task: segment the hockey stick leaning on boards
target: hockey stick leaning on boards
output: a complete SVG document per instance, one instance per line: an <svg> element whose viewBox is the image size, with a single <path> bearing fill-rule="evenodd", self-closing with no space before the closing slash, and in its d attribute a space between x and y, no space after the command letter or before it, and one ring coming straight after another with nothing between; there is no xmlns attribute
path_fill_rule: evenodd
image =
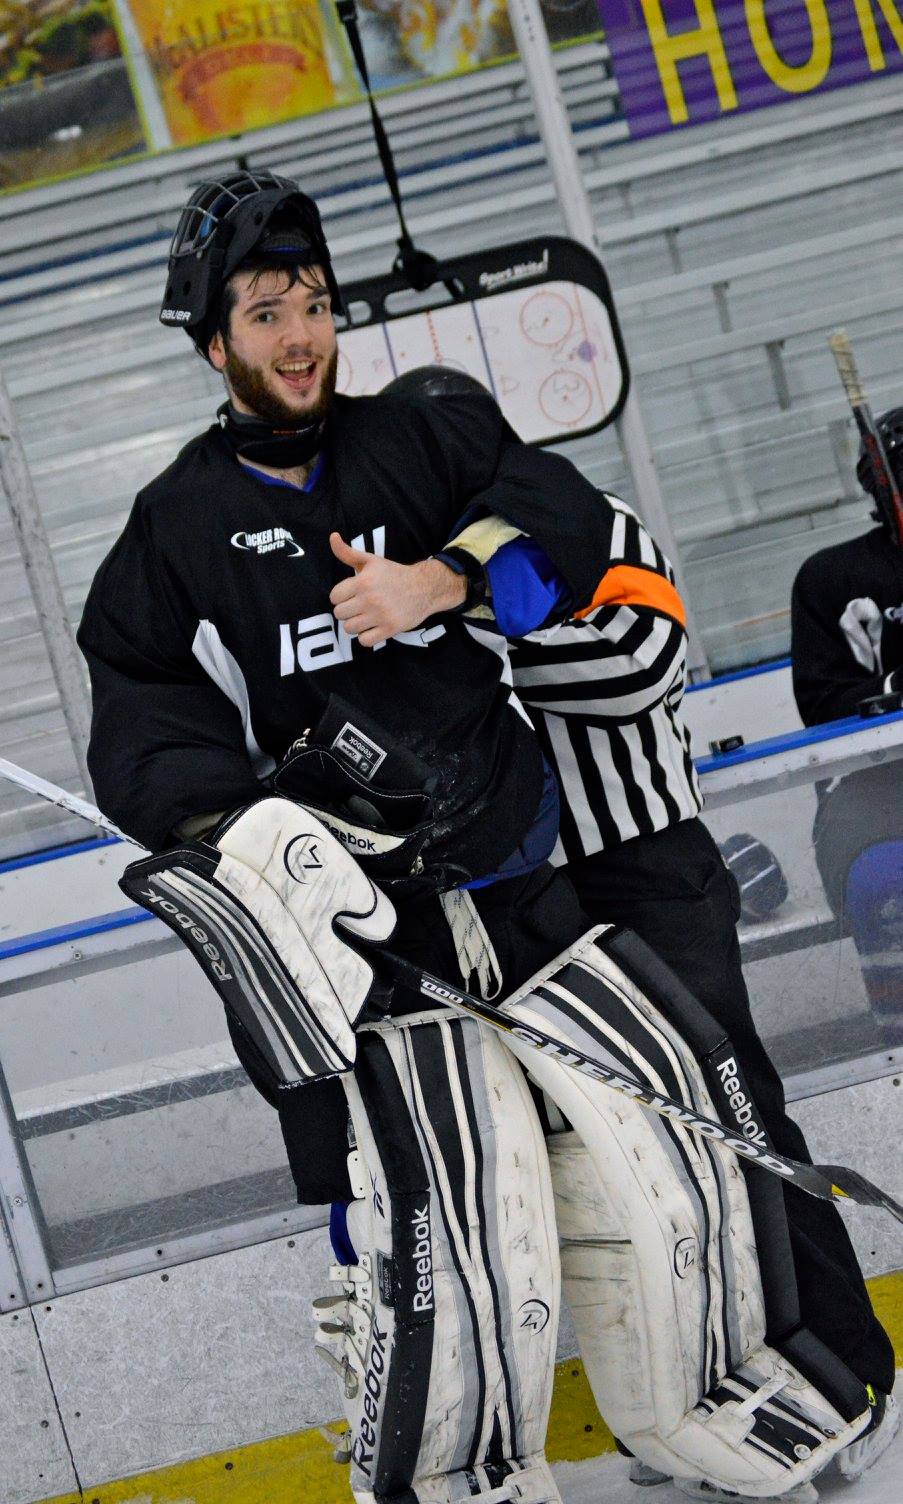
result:
<svg viewBox="0 0 903 1504"><path fill-rule="evenodd" d="M848 1200L860 1205L883 1208L903 1223L903 1206L857 1172L844 1166L806 1164L777 1153L769 1146L764 1149L730 1127L689 1109L683 1104L619 1072L533 1025L524 1023L500 1008L456 988L403 959L383 950L379 954L395 977L428 999L459 1013L471 1015L503 1036L509 1035L636 1102L704 1138L722 1143L729 1151L799 1187L819 1199L834 1202ZM94 806L0 757L0 775L116 835L142 851L146 849L117 828Z"/></svg>
<svg viewBox="0 0 903 1504"><path fill-rule="evenodd" d="M889 524L898 544L903 547L903 493L890 462L876 421L862 383L847 329L838 329L829 336L828 342L876 482L884 494L884 508Z"/></svg>

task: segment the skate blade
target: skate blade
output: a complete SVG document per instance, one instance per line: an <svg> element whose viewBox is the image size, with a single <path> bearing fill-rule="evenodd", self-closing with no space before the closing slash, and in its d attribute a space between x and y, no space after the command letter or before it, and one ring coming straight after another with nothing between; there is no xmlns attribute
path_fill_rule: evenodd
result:
<svg viewBox="0 0 903 1504"><path fill-rule="evenodd" d="M853 1442L837 1456L838 1471L849 1482L854 1482L886 1453L899 1434L901 1415L900 1408L894 1396L890 1395L887 1399L885 1413L881 1423L876 1430Z"/></svg>
<svg viewBox="0 0 903 1504"><path fill-rule="evenodd" d="M669 1481L671 1476L643 1462L638 1457L630 1458L628 1476L630 1482L642 1487L654 1486Z"/></svg>
<svg viewBox="0 0 903 1504"><path fill-rule="evenodd" d="M704 1480L691 1480L674 1478L674 1484L678 1491L689 1497L709 1501L709 1504L766 1504L764 1499L727 1490ZM782 1504L818 1504L818 1493L812 1482L799 1484L783 1494L767 1496Z"/></svg>

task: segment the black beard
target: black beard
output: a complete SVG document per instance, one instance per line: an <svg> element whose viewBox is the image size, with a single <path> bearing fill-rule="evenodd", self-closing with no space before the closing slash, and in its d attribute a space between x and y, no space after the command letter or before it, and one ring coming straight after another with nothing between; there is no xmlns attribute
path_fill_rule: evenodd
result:
<svg viewBox="0 0 903 1504"><path fill-rule="evenodd" d="M335 391L337 376L338 349L334 351L324 371L317 400L310 408L300 412L285 403L270 390L260 368L247 364L227 345L224 373L232 393L257 417L277 428L296 428L325 418L330 408Z"/></svg>

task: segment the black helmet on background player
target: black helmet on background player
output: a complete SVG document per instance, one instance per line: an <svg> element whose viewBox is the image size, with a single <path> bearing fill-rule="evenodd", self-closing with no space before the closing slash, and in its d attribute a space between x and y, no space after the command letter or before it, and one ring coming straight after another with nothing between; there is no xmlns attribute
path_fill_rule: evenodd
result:
<svg viewBox="0 0 903 1504"><path fill-rule="evenodd" d="M396 395L428 398L458 395L492 395L488 388L476 378L455 367L441 364L429 364L410 369L393 379L383 390Z"/></svg>
<svg viewBox="0 0 903 1504"><path fill-rule="evenodd" d="M857 481L876 502L874 517L890 529L892 537L897 538L898 534L892 499L877 480L864 441L860 447L856 471ZM898 484L903 488L903 407L897 407L887 411L878 418L876 425L886 453L889 465Z"/></svg>
<svg viewBox="0 0 903 1504"><path fill-rule="evenodd" d="M343 309L317 205L291 180L263 170L256 172L241 171L199 184L183 209L170 246L167 285L159 317L162 324L185 329L204 358L215 329L222 291L228 279L254 250L284 260L288 266L317 265L322 268L336 312Z"/></svg>

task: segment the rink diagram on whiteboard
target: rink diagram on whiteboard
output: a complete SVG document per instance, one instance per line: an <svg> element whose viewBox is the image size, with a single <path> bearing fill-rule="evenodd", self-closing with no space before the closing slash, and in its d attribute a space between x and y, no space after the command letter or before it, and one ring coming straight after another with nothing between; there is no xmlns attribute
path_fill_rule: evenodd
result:
<svg viewBox="0 0 903 1504"><path fill-rule="evenodd" d="M511 425L524 441L544 440L600 425L618 403L623 377L609 314L599 296L572 281L550 281L539 286L509 291L474 302L457 303L342 332L339 337L338 391L355 396L375 394L397 375L422 365L445 365L471 375L492 391Z"/></svg>

